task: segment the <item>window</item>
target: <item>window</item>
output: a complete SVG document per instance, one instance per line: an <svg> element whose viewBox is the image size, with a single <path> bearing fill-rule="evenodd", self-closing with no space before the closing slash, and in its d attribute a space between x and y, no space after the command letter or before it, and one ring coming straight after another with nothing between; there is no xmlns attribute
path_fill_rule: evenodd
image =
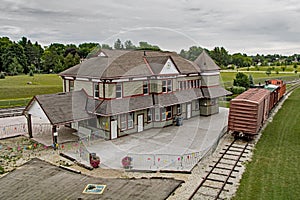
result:
<svg viewBox="0 0 300 200"><path fill-rule="evenodd" d="M126 119L126 115L128 114L121 114L120 117L121 130L125 130L127 128L126 125L127 124Z"/></svg>
<svg viewBox="0 0 300 200"><path fill-rule="evenodd" d="M162 121L165 121L166 119L166 108L162 108L161 110L162 116Z"/></svg>
<svg viewBox="0 0 300 200"><path fill-rule="evenodd" d="M178 104L177 107L177 114L181 114L181 104Z"/></svg>
<svg viewBox="0 0 300 200"><path fill-rule="evenodd" d="M94 97L99 97L99 84L98 83L94 83Z"/></svg>
<svg viewBox="0 0 300 200"><path fill-rule="evenodd" d="M199 88L199 80L196 80L195 87L198 88Z"/></svg>
<svg viewBox="0 0 300 200"><path fill-rule="evenodd" d="M182 90L183 88L183 82L181 81L179 81L179 90Z"/></svg>
<svg viewBox="0 0 300 200"><path fill-rule="evenodd" d="M120 116L120 120L121 130L124 130L133 128L134 122L134 113L127 113L125 114L121 114Z"/></svg>
<svg viewBox="0 0 300 200"><path fill-rule="evenodd" d="M147 121L150 122L152 121L152 109L147 109Z"/></svg>
<svg viewBox="0 0 300 200"><path fill-rule="evenodd" d="M171 119L172 117L172 107L170 106L166 108L166 115L167 119Z"/></svg>
<svg viewBox="0 0 300 200"><path fill-rule="evenodd" d="M121 98L122 96L122 84L120 83L119 82L116 86L116 98Z"/></svg>
<svg viewBox="0 0 300 200"><path fill-rule="evenodd" d="M167 91L170 92L172 91L172 80L167 80Z"/></svg>
<svg viewBox="0 0 300 200"><path fill-rule="evenodd" d="M69 80L69 90L70 92L74 90L74 80Z"/></svg>
<svg viewBox="0 0 300 200"><path fill-rule="evenodd" d="M127 127L128 129L133 128L133 127L134 113L128 113L128 118Z"/></svg>
<svg viewBox="0 0 300 200"><path fill-rule="evenodd" d="M199 100L196 100L195 103L195 110L199 110Z"/></svg>
<svg viewBox="0 0 300 200"><path fill-rule="evenodd" d="M148 81L144 81L143 84L143 94L148 94L149 93L148 86Z"/></svg>
<svg viewBox="0 0 300 200"><path fill-rule="evenodd" d="M167 92L167 82L168 81L164 80L162 82L162 92L165 93Z"/></svg>
<svg viewBox="0 0 300 200"><path fill-rule="evenodd" d="M172 80L163 80L162 83L162 91L163 93L172 92Z"/></svg>
<svg viewBox="0 0 300 200"><path fill-rule="evenodd" d="M159 108L155 108L155 121L160 121L160 109Z"/></svg>

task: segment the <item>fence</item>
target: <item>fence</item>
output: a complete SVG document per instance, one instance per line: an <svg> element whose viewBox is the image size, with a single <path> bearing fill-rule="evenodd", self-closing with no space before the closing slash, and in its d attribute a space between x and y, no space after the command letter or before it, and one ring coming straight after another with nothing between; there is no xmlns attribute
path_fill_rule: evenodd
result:
<svg viewBox="0 0 300 200"><path fill-rule="evenodd" d="M26 123L19 123L21 124L9 125L1 125L0 128L0 139L2 139L16 136L20 135L24 135L28 134L28 127ZM32 124L33 137L38 136L45 134L51 134L52 128L51 124L44 123L42 124Z"/></svg>
<svg viewBox="0 0 300 200"><path fill-rule="evenodd" d="M165 170L172 171L170 170L179 171L189 171L202 159L213 153L217 147L221 139L227 131L227 126L222 129L219 135L211 145L205 149L201 150L201 151L184 154L180 155L160 154L136 154L130 153L125 157L129 157L131 161L130 166L125 166L132 170L145 170L154 171Z"/></svg>

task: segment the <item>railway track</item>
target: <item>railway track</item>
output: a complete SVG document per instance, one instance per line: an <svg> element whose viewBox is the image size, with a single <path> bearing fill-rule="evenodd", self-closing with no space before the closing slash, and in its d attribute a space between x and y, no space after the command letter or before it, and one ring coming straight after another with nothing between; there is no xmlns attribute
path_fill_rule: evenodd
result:
<svg viewBox="0 0 300 200"><path fill-rule="evenodd" d="M16 108L0 109L0 118L11 117L17 116L21 116L23 111L25 107L16 107Z"/></svg>
<svg viewBox="0 0 300 200"><path fill-rule="evenodd" d="M190 199L226 199L228 195L225 194L230 192L229 188L228 190L228 185L233 185L235 180L239 178L236 175L240 170L242 162L246 161L248 156L247 156L250 152L253 145L248 142L243 142L239 140L233 140L232 142L224 147L220 153L220 155L217 160L213 162L213 165L210 165L210 170L208 170L206 175L198 186L189 198Z"/></svg>

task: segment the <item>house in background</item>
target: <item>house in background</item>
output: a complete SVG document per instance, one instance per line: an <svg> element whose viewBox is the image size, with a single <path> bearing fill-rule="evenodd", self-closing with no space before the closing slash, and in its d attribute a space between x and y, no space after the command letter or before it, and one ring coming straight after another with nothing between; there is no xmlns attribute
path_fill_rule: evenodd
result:
<svg viewBox="0 0 300 200"><path fill-rule="evenodd" d="M95 57L86 60L79 64L60 73L63 80L63 93L35 96L27 106L24 113L28 116L29 122L32 115L46 118L53 126L53 134L57 126L68 124L82 134L91 134L108 139L114 139L126 135L152 128L168 126L173 124L176 117L180 116L185 119L201 115L208 116L219 112L218 98L230 94L230 93L220 86L219 75L219 68L204 50L194 62L184 59L174 52L109 50L102 49Z"/></svg>

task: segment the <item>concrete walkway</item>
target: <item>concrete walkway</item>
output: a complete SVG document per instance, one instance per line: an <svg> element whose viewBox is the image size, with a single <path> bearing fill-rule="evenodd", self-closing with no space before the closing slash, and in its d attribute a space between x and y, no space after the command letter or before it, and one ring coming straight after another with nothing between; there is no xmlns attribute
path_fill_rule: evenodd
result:
<svg viewBox="0 0 300 200"><path fill-rule="evenodd" d="M173 163L178 156L191 155L208 150L219 138L219 136L223 128L227 126L228 112L230 111L226 108L220 108L219 114L214 115L207 117L196 117L183 121L183 126L173 126L157 129L152 129L108 141L97 141L87 146L88 151L97 154L101 160L101 168L123 169L121 161L125 156L135 157L135 161L134 169L141 170L158 170L153 168L153 159L165 160L165 166L159 166L160 170L169 170L190 171L198 161L187 166L186 167L181 165L181 170L179 166ZM79 159L78 155L71 152L67 152L68 155L78 160ZM137 163L139 160L145 163ZM136 165L140 166L137 169Z"/></svg>

